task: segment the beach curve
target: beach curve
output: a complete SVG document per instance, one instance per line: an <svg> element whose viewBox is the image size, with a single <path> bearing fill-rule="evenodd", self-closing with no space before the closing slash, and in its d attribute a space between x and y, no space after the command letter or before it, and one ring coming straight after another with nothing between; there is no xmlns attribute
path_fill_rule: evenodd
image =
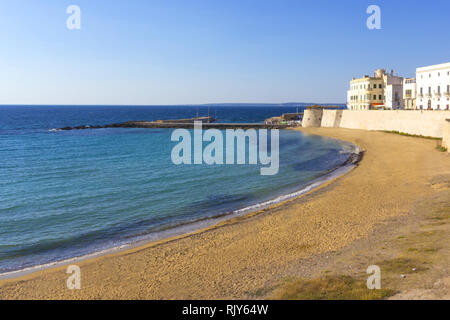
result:
<svg viewBox="0 0 450 320"><path fill-rule="evenodd" d="M261 212L221 224L221 228L212 228L166 241L146 245L121 252L80 262L82 273L82 290L71 291L66 288L65 282L67 275L63 266L35 273L16 279L0 281L0 297L5 299L20 298L105 298L153 298L157 299L198 298L244 298L249 291L275 281L284 275L288 269L300 259L315 254L339 249L354 240L367 235L374 226L392 216L403 214L408 210L415 192L432 192L424 187L434 170L413 170L409 176L405 174L405 165L390 161L405 152L411 156L405 160L410 168L422 168L423 159L442 156L432 152L432 142L421 139L397 136L384 133L353 130L321 128L302 130L306 133L323 135L344 140L358 145L369 151L359 168L331 183L327 183L303 197L272 207ZM389 150L385 150L388 143L392 146ZM398 199L398 194L403 194L402 199Z"/></svg>

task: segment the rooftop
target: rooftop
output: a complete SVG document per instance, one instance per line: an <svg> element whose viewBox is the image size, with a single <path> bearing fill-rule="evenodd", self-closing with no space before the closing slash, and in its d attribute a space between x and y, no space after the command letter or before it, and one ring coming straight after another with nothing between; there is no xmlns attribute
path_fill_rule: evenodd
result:
<svg viewBox="0 0 450 320"><path fill-rule="evenodd" d="M450 62L446 63L445 63L433 65L421 67L417 68L416 71L417 73L424 72L446 68L450 68Z"/></svg>

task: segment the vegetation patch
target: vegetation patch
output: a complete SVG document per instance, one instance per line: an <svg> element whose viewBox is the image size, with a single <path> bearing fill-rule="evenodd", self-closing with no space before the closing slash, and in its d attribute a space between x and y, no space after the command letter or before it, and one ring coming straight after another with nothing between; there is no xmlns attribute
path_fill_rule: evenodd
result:
<svg viewBox="0 0 450 320"><path fill-rule="evenodd" d="M386 272L396 274L408 274L427 270L428 268L423 265L427 264L423 261L417 259L407 258L393 258L395 259L386 260L376 263L376 265L380 266L381 272Z"/></svg>
<svg viewBox="0 0 450 320"><path fill-rule="evenodd" d="M309 280L305 279L299 279L288 282L277 292L276 298L284 300L377 300L386 298L395 294L395 290L385 289L375 289L371 290L367 288L365 280L358 280L350 276L342 275L330 275L322 278L313 279Z"/></svg>
<svg viewBox="0 0 450 320"><path fill-rule="evenodd" d="M427 139L434 140L442 140L442 138L433 137L429 136L418 135L414 134L410 134L402 132L396 131L392 131L382 130L382 132L388 133L401 135L403 136L414 137Z"/></svg>
<svg viewBox="0 0 450 320"><path fill-rule="evenodd" d="M425 248L420 250L423 252L426 253L435 253L440 250L438 249L440 248Z"/></svg>
<svg viewBox="0 0 450 320"><path fill-rule="evenodd" d="M438 221L442 221L450 218L450 214L445 214L447 215L435 216L428 218L431 220Z"/></svg>
<svg viewBox="0 0 450 320"><path fill-rule="evenodd" d="M260 298L266 296L266 295L274 290L274 287L262 287L264 288L260 288L254 291L248 292L247 293L249 296L256 297Z"/></svg>

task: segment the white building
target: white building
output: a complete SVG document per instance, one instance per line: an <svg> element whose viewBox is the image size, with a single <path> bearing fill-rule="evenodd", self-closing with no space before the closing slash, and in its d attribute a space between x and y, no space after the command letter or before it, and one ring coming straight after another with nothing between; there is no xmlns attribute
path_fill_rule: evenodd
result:
<svg viewBox="0 0 450 320"><path fill-rule="evenodd" d="M416 79L414 78L405 78L403 82L403 94L404 108L408 110L415 110L416 108Z"/></svg>
<svg viewBox="0 0 450 320"><path fill-rule="evenodd" d="M441 64L418 68L416 69L417 95L416 103L417 109L436 110L449 110L450 100L450 62Z"/></svg>
<svg viewBox="0 0 450 320"><path fill-rule="evenodd" d="M386 86L385 93L386 98L385 103L385 108L395 110L399 109L403 109L403 85L401 84L397 84L393 85L390 85Z"/></svg>

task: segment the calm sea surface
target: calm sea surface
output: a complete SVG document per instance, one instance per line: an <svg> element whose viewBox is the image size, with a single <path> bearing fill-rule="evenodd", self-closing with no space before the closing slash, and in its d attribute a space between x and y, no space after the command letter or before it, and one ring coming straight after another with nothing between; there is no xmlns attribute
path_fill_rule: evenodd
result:
<svg viewBox="0 0 450 320"><path fill-rule="evenodd" d="M184 106L137 106L0 106L0 273L16 270L82 255L154 237L163 231L226 214L299 190L331 169L344 163L351 149L347 144L338 141L291 131L280 131L280 170L276 176L261 176L259 165L174 165L171 161L171 151L176 143L170 140L172 129L108 129L57 131L51 129L68 126L85 125L97 125L135 120L148 120L181 118L208 115L208 107ZM209 113L221 122L261 122L268 117L296 111L296 107L276 107L223 106L209 108Z"/></svg>

